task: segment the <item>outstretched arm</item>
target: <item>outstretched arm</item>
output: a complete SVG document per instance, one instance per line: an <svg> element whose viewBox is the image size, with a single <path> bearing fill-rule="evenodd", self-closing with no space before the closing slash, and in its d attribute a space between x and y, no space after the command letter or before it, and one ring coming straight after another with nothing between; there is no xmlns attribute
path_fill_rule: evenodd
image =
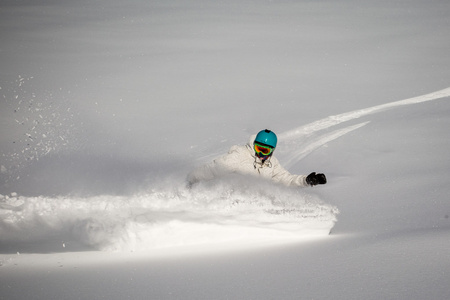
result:
<svg viewBox="0 0 450 300"><path fill-rule="evenodd" d="M287 186L313 186L319 184L323 184L327 183L325 174L320 173L316 174L315 171L307 176L305 175L298 175L292 174L282 167L277 160L273 158L272 162L274 170L272 178L277 182L279 182Z"/></svg>

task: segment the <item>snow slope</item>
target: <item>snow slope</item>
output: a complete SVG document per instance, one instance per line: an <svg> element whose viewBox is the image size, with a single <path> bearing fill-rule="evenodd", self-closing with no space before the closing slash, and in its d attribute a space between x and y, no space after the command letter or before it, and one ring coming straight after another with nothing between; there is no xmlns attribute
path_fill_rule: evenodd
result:
<svg viewBox="0 0 450 300"><path fill-rule="evenodd" d="M106 1L39 1L4 1L0 10L1 45L0 50L0 217L0 299L420 299L449 299L450 266L449 171L450 81L449 4L442 1L352 1L172 1ZM249 178L230 176L187 189L184 180L188 170L227 151L232 144L245 143L250 135L268 127L280 135L276 156L293 173L325 172L328 185L302 189L287 188Z"/></svg>

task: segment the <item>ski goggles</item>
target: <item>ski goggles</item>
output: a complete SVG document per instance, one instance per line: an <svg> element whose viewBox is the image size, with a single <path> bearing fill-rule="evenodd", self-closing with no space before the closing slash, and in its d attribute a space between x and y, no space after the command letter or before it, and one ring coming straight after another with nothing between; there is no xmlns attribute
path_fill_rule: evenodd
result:
<svg viewBox="0 0 450 300"><path fill-rule="evenodd" d="M254 148L255 152L259 155L267 156L271 154L273 152L274 148L268 146L262 145L258 143L254 143Z"/></svg>

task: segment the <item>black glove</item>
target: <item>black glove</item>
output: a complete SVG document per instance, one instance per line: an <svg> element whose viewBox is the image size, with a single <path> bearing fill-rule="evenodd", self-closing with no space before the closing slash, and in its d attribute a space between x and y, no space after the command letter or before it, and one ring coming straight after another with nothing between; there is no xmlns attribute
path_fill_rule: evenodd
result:
<svg viewBox="0 0 450 300"><path fill-rule="evenodd" d="M318 184L326 184L327 180L325 175L321 173L316 174L316 172L313 172L307 176L306 179L306 183L312 186L314 186Z"/></svg>

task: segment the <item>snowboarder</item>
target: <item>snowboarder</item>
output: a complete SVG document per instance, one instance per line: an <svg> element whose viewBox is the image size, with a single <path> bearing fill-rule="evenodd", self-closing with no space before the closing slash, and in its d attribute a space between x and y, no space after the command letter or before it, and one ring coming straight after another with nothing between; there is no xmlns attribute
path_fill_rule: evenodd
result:
<svg viewBox="0 0 450 300"><path fill-rule="evenodd" d="M282 167L276 158L272 156L277 144L277 137L275 133L267 129L259 132L254 139L251 137L249 142L244 146L233 145L227 154L216 159L211 162L196 169L187 176L188 184L190 186L200 181L209 180L230 173L239 173L239 174L259 176L281 183L287 186L314 186L318 184L324 184L327 182L325 174L313 172L307 176L290 174L287 170Z"/></svg>

